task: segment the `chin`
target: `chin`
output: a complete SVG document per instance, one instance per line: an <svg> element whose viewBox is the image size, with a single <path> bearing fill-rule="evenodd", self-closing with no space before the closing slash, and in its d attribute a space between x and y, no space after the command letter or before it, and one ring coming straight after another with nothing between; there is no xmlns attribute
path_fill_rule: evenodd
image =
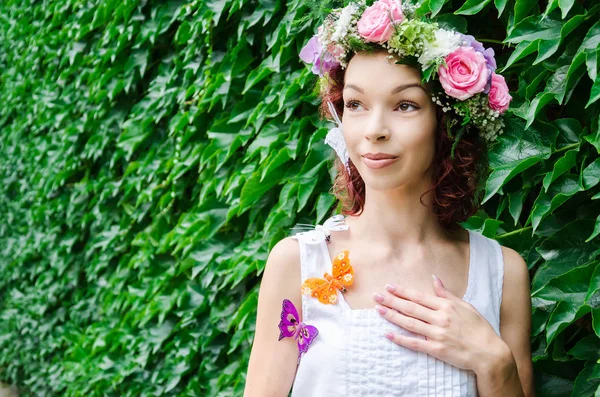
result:
<svg viewBox="0 0 600 397"><path fill-rule="evenodd" d="M391 175L385 176L375 177L371 175L364 176L364 172L360 174L365 184L365 187L371 190L381 192L394 190L401 187L406 184L406 181L398 177L398 175Z"/></svg>

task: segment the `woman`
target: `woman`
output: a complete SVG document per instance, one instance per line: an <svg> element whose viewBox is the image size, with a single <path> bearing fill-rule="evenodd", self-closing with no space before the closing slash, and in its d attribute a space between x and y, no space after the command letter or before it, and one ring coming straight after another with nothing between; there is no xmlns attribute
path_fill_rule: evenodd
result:
<svg viewBox="0 0 600 397"><path fill-rule="evenodd" d="M476 211L474 192L484 175L486 142L498 128L485 129L474 111L463 121L467 128L451 135L452 119L461 116L461 107L484 95L494 111L507 106L507 89L504 97L484 51L460 41L436 68L444 93L435 92L435 83L423 83L424 69L402 63L412 42L398 45L411 13L391 0L380 0L370 7L351 5L333 12L320 29L314 58L315 73L327 72L327 85L321 91L324 112L335 118L342 114L337 140L332 130L328 139L339 155L336 190L348 216L330 218L324 227L281 240L270 252L260 289L255 337L248 370L245 396L287 396L291 388L294 396L533 396L533 383L529 341L531 310L527 265L517 252L479 234L457 226ZM353 49L357 42L339 36L346 22L346 38L355 30L365 43L373 43L373 47ZM453 72L453 55L473 56L473 62L463 60ZM443 38L436 30L429 37L431 51ZM428 65L424 52L413 55Z"/></svg>

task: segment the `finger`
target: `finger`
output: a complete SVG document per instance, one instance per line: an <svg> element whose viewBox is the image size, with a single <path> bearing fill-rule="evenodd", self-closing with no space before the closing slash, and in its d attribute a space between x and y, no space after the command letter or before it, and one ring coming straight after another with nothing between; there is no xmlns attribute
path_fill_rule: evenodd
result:
<svg viewBox="0 0 600 397"><path fill-rule="evenodd" d="M389 321L411 332L422 335L428 338L433 338L437 332L437 327L415 318L404 315L394 310L381 306L377 305L376 310L379 314Z"/></svg>
<svg viewBox="0 0 600 397"><path fill-rule="evenodd" d="M431 324L437 324L436 319L436 312L426 307L412 301L397 297L389 292L382 294L374 294L374 299L382 305L395 310L411 317L416 318Z"/></svg>
<svg viewBox="0 0 600 397"><path fill-rule="evenodd" d="M404 288L397 286L393 284L387 284L385 289L398 297L406 299L424 306L434 310L440 309L443 305L444 298L442 298L429 294L425 294L422 292L414 289Z"/></svg>
<svg viewBox="0 0 600 397"><path fill-rule="evenodd" d="M447 292L444 287L442 280L438 278L435 274L432 274L434 291L435 291L436 295L440 297L446 297L446 292Z"/></svg>
<svg viewBox="0 0 600 397"><path fill-rule="evenodd" d="M437 296L440 297L448 299L457 300L462 300L459 298L447 289L445 287L441 279L434 274L432 274L434 290Z"/></svg>
<svg viewBox="0 0 600 397"><path fill-rule="evenodd" d="M415 337L407 336L389 332L385 334L386 338L397 344L405 347L410 349L414 351L420 351L432 355L435 351L438 342L427 340L422 339Z"/></svg>

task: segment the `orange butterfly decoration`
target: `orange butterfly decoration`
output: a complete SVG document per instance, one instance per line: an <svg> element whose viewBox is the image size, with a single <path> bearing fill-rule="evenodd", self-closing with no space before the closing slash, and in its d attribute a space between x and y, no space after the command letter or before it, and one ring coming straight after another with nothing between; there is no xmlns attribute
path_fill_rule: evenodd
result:
<svg viewBox="0 0 600 397"><path fill-rule="evenodd" d="M333 304L337 303L337 291L346 292L346 287L352 286L354 279L354 270L350 263L348 256L349 250L344 250L337 255L333 260L332 269L333 276L328 273L324 273L324 279L318 278L309 278L305 280L301 287L302 294L314 297L324 304Z"/></svg>

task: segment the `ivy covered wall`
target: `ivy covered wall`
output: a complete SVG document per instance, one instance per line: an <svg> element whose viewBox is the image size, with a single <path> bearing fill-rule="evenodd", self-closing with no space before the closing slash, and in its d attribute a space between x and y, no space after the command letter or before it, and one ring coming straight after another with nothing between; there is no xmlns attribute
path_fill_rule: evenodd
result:
<svg viewBox="0 0 600 397"><path fill-rule="evenodd" d="M18 385L23 396L150 396L154 395L241 396L252 339L259 281L269 249L297 223L319 223L336 208L331 193L333 151L322 142L329 126L316 114L315 78L297 56L316 28L316 21L302 21L308 10L307 1L249 0L186 1L116 0L3 0L0 4L0 346L0 381ZM491 173L482 210L464 225L517 250L526 259L532 274L533 317L532 346L538 396L599 396L600 372L600 215L600 80L597 63L600 50L600 4L592 0L469 0L465 1L421 0L421 8L494 48L513 95L508 128L490 154Z"/></svg>

